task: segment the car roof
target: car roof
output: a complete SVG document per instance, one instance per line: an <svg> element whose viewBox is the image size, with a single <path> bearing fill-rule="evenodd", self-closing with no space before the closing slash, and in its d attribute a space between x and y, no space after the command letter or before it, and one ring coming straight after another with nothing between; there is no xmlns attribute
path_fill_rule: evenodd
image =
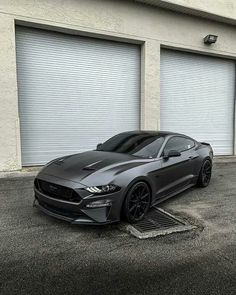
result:
<svg viewBox="0 0 236 295"><path fill-rule="evenodd" d="M179 133L172 132L166 131L158 131L146 130L148 131L144 130L133 130L135 131L131 131L123 132L123 134L131 134L142 135L149 134L155 136L159 136L157 135L163 136L165 137L174 135L187 137L191 138L189 136Z"/></svg>

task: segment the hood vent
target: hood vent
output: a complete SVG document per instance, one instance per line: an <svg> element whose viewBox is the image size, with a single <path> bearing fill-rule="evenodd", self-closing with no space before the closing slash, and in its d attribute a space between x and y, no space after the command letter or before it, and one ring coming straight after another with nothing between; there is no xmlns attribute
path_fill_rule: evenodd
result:
<svg viewBox="0 0 236 295"><path fill-rule="evenodd" d="M96 169L92 167L87 166L85 167L81 170L90 171L95 171Z"/></svg>
<svg viewBox="0 0 236 295"><path fill-rule="evenodd" d="M102 160L98 160L100 161L97 161L84 167L83 170L93 171L97 169L94 167L94 166L99 163L103 161Z"/></svg>

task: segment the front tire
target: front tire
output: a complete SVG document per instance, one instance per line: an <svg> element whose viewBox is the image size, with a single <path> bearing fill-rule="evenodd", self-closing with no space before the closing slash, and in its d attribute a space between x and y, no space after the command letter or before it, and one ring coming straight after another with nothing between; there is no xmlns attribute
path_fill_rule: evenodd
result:
<svg viewBox="0 0 236 295"><path fill-rule="evenodd" d="M212 169L212 162L208 159L203 162L203 163L200 171L198 180L197 185L200 187L207 187L209 184L211 179Z"/></svg>
<svg viewBox="0 0 236 295"><path fill-rule="evenodd" d="M135 223L143 219L147 212L150 206L151 196L151 192L148 185L144 182L138 182L132 186L128 192L123 206L123 214L126 220L130 223Z"/></svg>

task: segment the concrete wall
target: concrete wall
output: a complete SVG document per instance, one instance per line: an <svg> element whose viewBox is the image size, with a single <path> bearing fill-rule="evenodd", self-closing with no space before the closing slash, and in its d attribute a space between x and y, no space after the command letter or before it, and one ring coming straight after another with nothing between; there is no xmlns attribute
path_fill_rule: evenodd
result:
<svg viewBox="0 0 236 295"><path fill-rule="evenodd" d="M162 46L232 58L236 58L236 37L236 27L191 16L185 15L130 1L96 0L43 0L39 1L29 0L0 0L0 7L0 90L0 171L21 169L21 158L17 92L15 45L15 23L78 34L138 43L142 44L142 66L141 103L142 109L141 120L142 128L158 130L159 124L160 87L159 83L160 71L160 46ZM203 37L210 33L215 34L219 36L218 42L210 47L203 44Z"/></svg>

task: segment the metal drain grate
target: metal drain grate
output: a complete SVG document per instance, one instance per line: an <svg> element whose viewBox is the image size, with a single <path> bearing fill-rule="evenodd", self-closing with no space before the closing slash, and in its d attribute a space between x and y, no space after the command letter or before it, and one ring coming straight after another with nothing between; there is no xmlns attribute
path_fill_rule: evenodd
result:
<svg viewBox="0 0 236 295"><path fill-rule="evenodd" d="M120 228L125 230L129 233L137 238L142 239L146 239L169 234L174 233L188 231L196 228L196 226L190 224L185 221L179 219L179 217L177 218L168 212L158 207L154 207L154 208L150 210L144 220L132 225L130 224L125 224Z"/></svg>
<svg viewBox="0 0 236 295"><path fill-rule="evenodd" d="M158 209L155 208L151 210L143 220L133 225L133 227L137 230L142 233L144 232L156 230L166 229L177 226L183 225L185 224L181 222L175 218Z"/></svg>

